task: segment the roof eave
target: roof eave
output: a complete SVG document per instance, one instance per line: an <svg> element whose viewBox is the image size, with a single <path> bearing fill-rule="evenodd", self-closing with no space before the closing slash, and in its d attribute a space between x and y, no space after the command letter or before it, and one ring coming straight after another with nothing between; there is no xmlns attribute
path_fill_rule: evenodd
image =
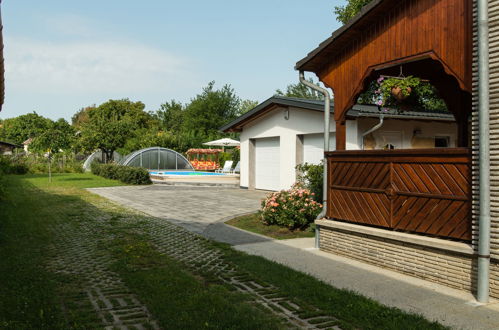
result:
<svg viewBox="0 0 499 330"><path fill-rule="evenodd" d="M260 104L256 107L233 121L219 128L220 131L225 132L239 132L243 129L239 126L246 124L252 120L252 118L257 119L261 113L274 106L292 107L315 111L323 111L325 105L317 104L309 104L306 100L302 101L292 99L278 96L273 96L268 99ZM333 108L331 105L331 113Z"/></svg>
<svg viewBox="0 0 499 330"><path fill-rule="evenodd" d="M327 47L357 23L365 16L385 0L373 0L368 4L361 9L359 13L354 16L351 20L341 27L333 32L331 36L319 44L319 46L310 52L309 51L308 55L296 63L295 70L302 71L306 71L315 72L316 68L310 64L315 57L320 53Z"/></svg>

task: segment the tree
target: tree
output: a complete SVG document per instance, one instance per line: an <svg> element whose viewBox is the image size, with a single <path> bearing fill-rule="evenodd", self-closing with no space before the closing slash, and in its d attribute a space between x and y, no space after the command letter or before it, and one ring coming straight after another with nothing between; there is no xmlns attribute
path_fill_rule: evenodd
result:
<svg viewBox="0 0 499 330"><path fill-rule="evenodd" d="M185 107L182 128L183 132L188 132L196 137L211 138L220 136L219 128L225 124L235 119L239 115L241 101L235 94L230 85L225 85L219 90L214 89L215 82L212 81L204 88L202 93L198 95Z"/></svg>
<svg viewBox="0 0 499 330"><path fill-rule="evenodd" d="M182 104L174 100L169 101L171 102L166 102L160 106L161 108L155 113L160 123L161 128L170 131L178 132L181 130L184 120L184 108Z"/></svg>
<svg viewBox="0 0 499 330"><path fill-rule="evenodd" d="M31 151L42 153L46 152L53 153L57 153L61 151L65 151L70 149L75 139L75 130L66 120L62 119L62 118L54 122L51 122L50 126L37 136L33 140L29 147Z"/></svg>
<svg viewBox="0 0 499 330"><path fill-rule="evenodd" d="M95 103L94 105L83 108L73 115L71 119L72 124L74 127L79 128L82 124L87 122L89 117L89 113L91 110L96 108L96 107Z"/></svg>
<svg viewBox="0 0 499 330"><path fill-rule="evenodd" d="M18 144L22 144L25 141L30 138L34 138L42 133L51 126L52 121L49 119L39 115L35 112L4 120L2 127L0 131L0 138L11 141Z"/></svg>
<svg viewBox="0 0 499 330"><path fill-rule="evenodd" d="M81 144L84 149L88 151L99 149L105 154L107 160L112 160L114 151L124 146L127 140L135 135L135 131L141 128L147 127L152 121L151 115L144 111L145 105L141 102L132 102L128 99L110 100L95 108L88 110L88 121L83 123L81 129Z"/></svg>
<svg viewBox="0 0 499 330"><path fill-rule="evenodd" d="M299 82L295 84L289 84L286 89L286 92L284 92L279 89L276 90L275 95L278 96L294 97L301 98L317 100L323 100L324 98L322 94L314 90ZM308 81L318 86L320 85L317 81L317 83L311 78L309 78Z"/></svg>
<svg viewBox="0 0 499 330"><path fill-rule="evenodd" d="M242 115L256 107L259 103L258 101L248 100L243 100L240 105L238 115Z"/></svg>
<svg viewBox="0 0 499 330"><path fill-rule="evenodd" d="M348 21L354 17L363 7L372 1L373 0L347 0L348 2L346 5L342 6L335 6L334 11L337 17L336 18L338 21L344 24L348 23Z"/></svg>

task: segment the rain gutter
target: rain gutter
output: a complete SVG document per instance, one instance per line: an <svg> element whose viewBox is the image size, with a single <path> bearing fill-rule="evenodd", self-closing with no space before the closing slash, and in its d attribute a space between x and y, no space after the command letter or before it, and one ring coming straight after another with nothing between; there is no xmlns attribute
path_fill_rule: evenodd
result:
<svg viewBox="0 0 499 330"><path fill-rule="evenodd" d="M305 79L303 71L299 71L299 79L301 83L314 90L324 95L324 152L330 151L330 145L329 141L330 133L330 94L328 90L314 84L310 82ZM324 169L323 174L323 206L322 210L316 219L318 220L322 219L326 216L327 208L327 161L325 157L323 160ZM315 247L318 248L320 247L320 228L321 227L317 226L315 232Z"/></svg>
<svg viewBox="0 0 499 330"><path fill-rule="evenodd" d="M481 303L489 303L490 261L490 233L491 229L490 210L490 163L489 112L489 35L488 0L477 0L478 16L478 106L479 128L479 226L478 249L477 293L477 301Z"/></svg>
<svg viewBox="0 0 499 330"><path fill-rule="evenodd" d="M364 137L368 135L379 129L383 125L384 119L384 114L381 114L379 117L379 123L374 126L370 129L362 134L361 145L361 150L364 150Z"/></svg>

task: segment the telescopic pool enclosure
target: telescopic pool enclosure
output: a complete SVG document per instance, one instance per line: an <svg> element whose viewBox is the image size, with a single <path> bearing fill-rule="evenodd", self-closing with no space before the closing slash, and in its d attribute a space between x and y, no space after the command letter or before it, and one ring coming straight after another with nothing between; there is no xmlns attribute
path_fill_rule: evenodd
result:
<svg viewBox="0 0 499 330"><path fill-rule="evenodd" d="M189 162L182 154L170 149L159 147L151 147L136 151L130 154L123 159L120 164L127 166L143 167L149 170L194 170L193 166Z"/></svg>

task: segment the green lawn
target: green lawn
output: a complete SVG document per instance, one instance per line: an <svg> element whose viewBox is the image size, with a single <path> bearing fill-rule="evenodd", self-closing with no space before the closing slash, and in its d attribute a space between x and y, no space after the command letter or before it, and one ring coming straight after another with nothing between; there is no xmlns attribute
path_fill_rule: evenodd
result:
<svg viewBox="0 0 499 330"><path fill-rule="evenodd" d="M285 227L281 227L276 225L266 225L262 222L258 213L237 217L226 222L228 224L235 227L252 232L266 236L276 239L287 239L309 237L314 237L314 232L308 229L306 230L295 230L293 231Z"/></svg>
<svg viewBox="0 0 499 330"><path fill-rule="evenodd" d="M51 272L47 266L48 261L65 251L54 249L61 234L52 228L73 228L78 235L78 229L97 228L95 236L97 256L109 256L113 261L109 269L119 275L128 288L144 303L162 328L209 329L276 329L285 328L280 318L254 301L252 296L238 292L235 288L208 271L201 272L160 253L150 242L154 231L147 230L150 217L123 208L85 190L90 187L123 185L118 182L87 174L57 174L51 183L43 175L7 176L4 181L6 185L6 199L0 202L0 329L86 329L103 328L90 303L82 303L86 296L82 294L83 284L79 277L70 273L62 275ZM377 329L442 329L440 325L393 308L388 308L351 292L336 289L307 275L261 258L237 252L227 245L203 240L206 248L221 252L224 261L231 264L245 277L257 283L266 283L277 288L279 294L301 306L313 306L320 309L322 314L338 318L342 328Z"/></svg>
<svg viewBox="0 0 499 330"><path fill-rule="evenodd" d="M124 186L127 185L119 181L108 179L88 173L56 173L52 175L52 182L49 182L48 174L35 174L25 175L21 177L23 182L29 183L39 188L57 189L62 188L75 188L80 189L100 187Z"/></svg>

